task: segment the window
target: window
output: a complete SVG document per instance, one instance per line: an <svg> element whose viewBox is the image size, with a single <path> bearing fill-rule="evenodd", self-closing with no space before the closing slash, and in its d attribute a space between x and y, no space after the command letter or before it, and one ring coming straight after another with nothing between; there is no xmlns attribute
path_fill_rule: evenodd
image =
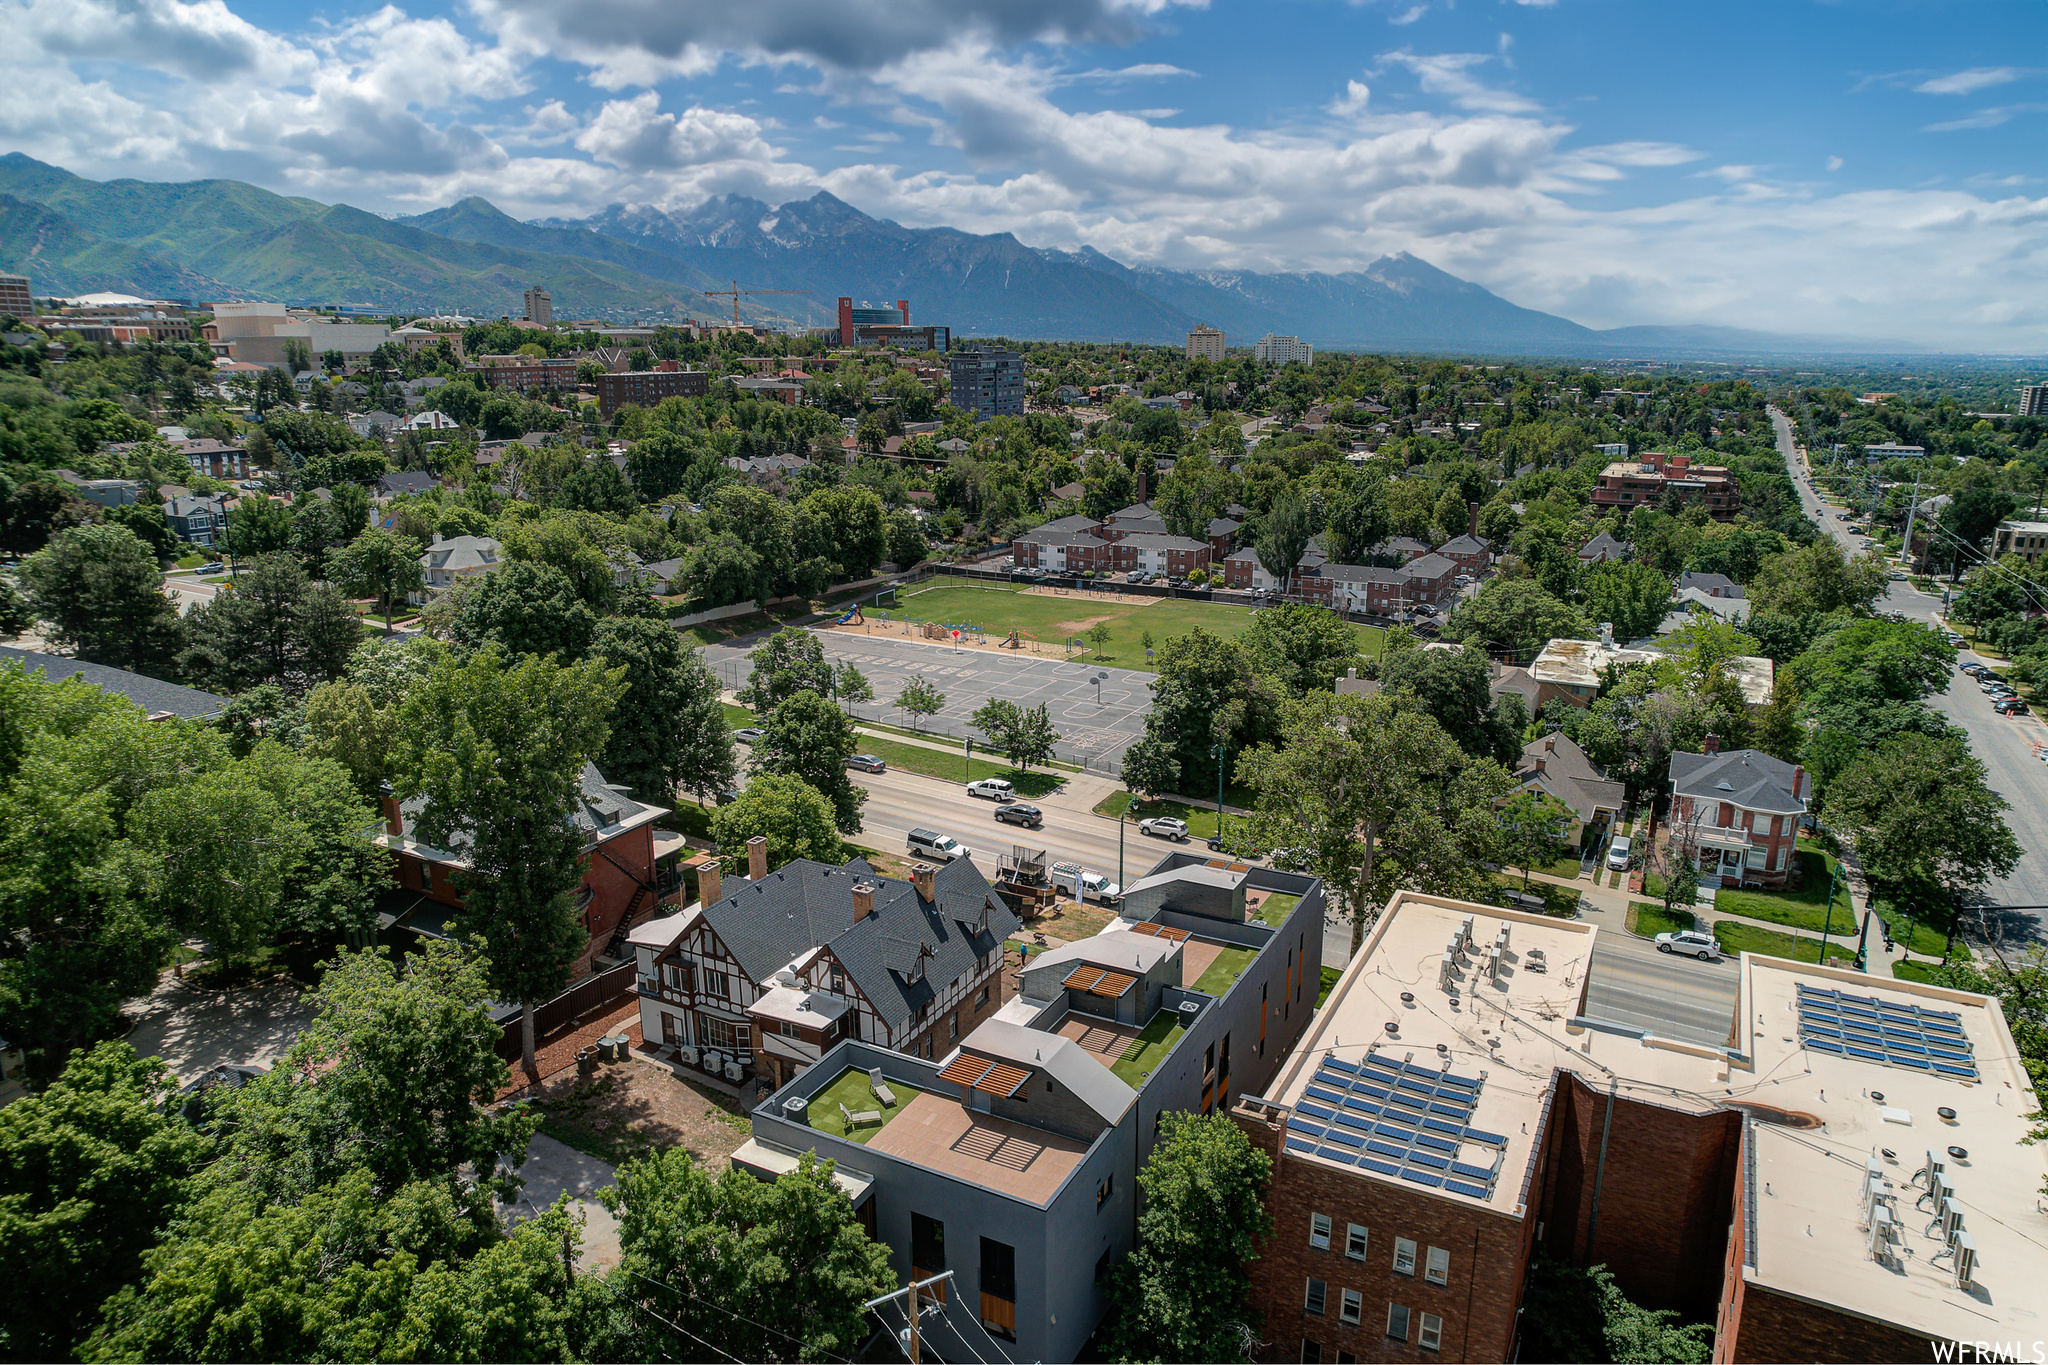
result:
<svg viewBox="0 0 2048 1365"><path fill-rule="evenodd" d="M959 1016L957 1010L949 1017L949 1041L957 1040L959 1032Z"/></svg>
<svg viewBox="0 0 2048 1365"><path fill-rule="evenodd" d="M1322 1361L1321 1344L1312 1340L1304 1339L1301 1346L1300 1361L1305 1362L1318 1362Z"/></svg>
<svg viewBox="0 0 2048 1365"><path fill-rule="evenodd" d="M700 1012L697 1016L696 1031L699 1043L707 1048L735 1051L751 1046L751 1029L747 1026Z"/></svg>
<svg viewBox="0 0 2048 1365"><path fill-rule="evenodd" d="M1327 1251L1330 1247L1332 1222L1328 1215L1316 1213L1311 1215L1311 1224L1308 1244L1314 1249Z"/></svg>
<svg viewBox="0 0 2048 1365"><path fill-rule="evenodd" d="M1418 1344L1421 1348L1433 1351L1441 1350L1442 1318L1424 1312L1420 1317Z"/></svg>
<svg viewBox="0 0 2048 1365"><path fill-rule="evenodd" d="M1107 1202L1113 1193L1113 1173L1098 1182L1097 1199L1098 1210Z"/></svg>
<svg viewBox="0 0 2048 1365"><path fill-rule="evenodd" d="M793 1022L783 1021L779 1023L780 1035L786 1038L801 1039L802 1031L800 1026Z"/></svg>
<svg viewBox="0 0 2048 1365"><path fill-rule="evenodd" d="M1362 1314L1362 1295L1357 1291L1346 1289L1341 1291L1340 1306L1340 1320L1346 1324L1356 1325L1360 1322Z"/></svg>
<svg viewBox="0 0 2048 1365"><path fill-rule="evenodd" d="M1435 1247L1428 1247L1426 1255L1425 1279L1429 1282L1440 1285L1447 1284L1449 1257L1448 1250Z"/></svg>
<svg viewBox="0 0 2048 1365"><path fill-rule="evenodd" d="M1337 1365L1356 1365L1357 1358L1354 1353L1340 1348L1336 1354Z"/></svg>
<svg viewBox="0 0 2048 1365"><path fill-rule="evenodd" d="M1417 1244L1412 1239L1396 1238L1393 1259L1394 1273L1413 1276L1415 1269Z"/></svg>
<svg viewBox="0 0 2048 1365"><path fill-rule="evenodd" d="M990 991L988 987L984 986L977 995L976 1004L977 1009L984 1007L989 1003Z"/></svg>
<svg viewBox="0 0 2048 1365"><path fill-rule="evenodd" d="M1368 1240L1368 1228L1354 1223L1347 1225L1347 1235L1345 1253L1347 1257L1361 1262L1366 1259Z"/></svg>
<svg viewBox="0 0 2048 1365"><path fill-rule="evenodd" d="M1406 1306L1398 1304L1389 1304L1386 1335L1393 1340L1407 1341L1410 1311Z"/></svg>
<svg viewBox="0 0 2048 1365"><path fill-rule="evenodd" d="M691 963L663 963L662 968L663 983L671 990L687 990L690 985Z"/></svg>
<svg viewBox="0 0 2048 1365"><path fill-rule="evenodd" d="M1306 1280L1305 1303L1305 1312L1316 1315L1321 1315L1325 1312L1326 1294L1326 1283L1322 1280L1310 1277Z"/></svg>
<svg viewBox="0 0 2048 1365"><path fill-rule="evenodd" d="M993 1336L1012 1341L1016 1340L1015 1252L1011 1246L983 1237L980 1241L980 1289L982 1326Z"/></svg>
<svg viewBox="0 0 2048 1365"><path fill-rule="evenodd" d="M911 1259L914 1279L924 1279L946 1270L944 1222L913 1211L911 1215Z"/></svg>
<svg viewBox="0 0 2048 1365"><path fill-rule="evenodd" d="M709 994L730 999L730 978L726 972L707 969L702 972L703 989Z"/></svg>

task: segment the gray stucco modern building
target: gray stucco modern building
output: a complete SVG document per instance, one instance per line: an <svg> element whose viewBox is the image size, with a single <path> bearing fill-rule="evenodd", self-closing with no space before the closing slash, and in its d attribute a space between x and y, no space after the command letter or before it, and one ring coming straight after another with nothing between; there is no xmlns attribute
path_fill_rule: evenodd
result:
<svg viewBox="0 0 2048 1365"><path fill-rule="evenodd" d="M931 1060L856 1041L841 1041L754 1110L752 1136L733 1161L768 1180L791 1168L804 1150L832 1158L864 1224L887 1246L901 1281L952 1271L941 1308L921 1328L934 1353L948 1359L1071 1360L1081 1352L1108 1307L1103 1277L1135 1243L1136 1181L1169 1112L1222 1113L1235 1093L1260 1093L1314 1011L1320 980L1324 891L1314 878L1177 851L1131 888L1110 924L1092 938L1052 946L1024 963L1013 999Z"/></svg>

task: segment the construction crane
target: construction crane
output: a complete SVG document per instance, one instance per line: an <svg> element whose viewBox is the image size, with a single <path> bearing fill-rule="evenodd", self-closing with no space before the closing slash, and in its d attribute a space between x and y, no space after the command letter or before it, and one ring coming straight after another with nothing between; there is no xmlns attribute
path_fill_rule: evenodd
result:
<svg viewBox="0 0 2048 1365"><path fill-rule="evenodd" d="M743 296L759 294L810 294L809 290L775 289L756 289L742 290L738 288L737 282L733 280L731 289L723 291L703 291L706 297L730 297L733 302L733 324L736 330L741 326L739 307L739 299Z"/></svg>

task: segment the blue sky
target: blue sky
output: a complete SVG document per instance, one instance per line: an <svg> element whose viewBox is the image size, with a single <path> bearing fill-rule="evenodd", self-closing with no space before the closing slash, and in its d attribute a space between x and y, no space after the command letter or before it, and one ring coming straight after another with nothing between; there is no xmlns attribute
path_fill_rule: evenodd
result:
<svg viewBox="0 0 2048 1365"><path fill-rule="evenodd" d="M473 0L308 4L247 0L0 0L0 144L96 177L229 177L384 212L416 212L478 193L519 217L580 217L615 201L681 210L724 192L781 202L826 189L875 216L1098 249L1131 263L1222 270L1352 269L1405 249L1517 301L1600 326L1676 321L1917 341L1958 350L2048 352L2048 12L2042 3L1678 3L1674 0L1268 0L1255 4L1169 0Z"/></svg>

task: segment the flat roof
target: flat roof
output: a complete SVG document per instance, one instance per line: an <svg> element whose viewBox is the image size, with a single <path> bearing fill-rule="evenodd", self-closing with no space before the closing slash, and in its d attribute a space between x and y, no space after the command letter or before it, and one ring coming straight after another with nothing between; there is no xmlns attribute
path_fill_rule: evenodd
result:
<svg viewBox="0 0 2048 1365"><path fill-rule="evenodd" d="M958 1101L929 1092L918 1095L865 1143L868 1151L883 1153L1041 1207L1048 1204L1087 1151L1087 1145L1071 1138L967 1109Z"/></svg>
<svg viewBox="0 0 2048 1365"><path fill-rule="evenodd" d="M733 1164L769 1179L797 1170L802 1154L786 1147L751 1137L733 1152L730 1159ZM873 1176L849 1168L835 1160L833 1164L833 1181L857 1206L874 1184Z"/></svg>
<svg viewBox="0 0 2048 1365"><path fill-rule="evenodd" d="M1741 956L1734 1046L1717 1048L1587 1025L1578 1015L1597 932L1591 925L1404 892L1394 896L1261 1102L1285 1108L1287 1154L1421 1193L1520 1217L1545 1093L1560 1069L1626 1098L1696 1113L1744 1112L1755 1191L1746 1229L1745 1279L1762 1287L1941 1339L2048 1336L2048 1219L2037 1206L2048 1150L2023 1143L2039 1105L1995 999L1923 984L1746 953ZM1914 1179L1930 1150L1939 1155L1977 1253L1973 1288L1958 1288ZM1888 1265L1870 1258L1860 1217L1867 1162L1875 1158L1905 1233ZM1480 969L1484 953L1471 951L1446 992L1437 982L1445 945L1470 915L1474 948L1485 949L1505 925L1510 941L1498 982ZM1455 1151L1356 1129L1355 1119L1456 1143ZM1417 1151L1483 1174L1450 1175L1414 1157ZM1538 950L1548 970L1529 969Z"/></svg>

